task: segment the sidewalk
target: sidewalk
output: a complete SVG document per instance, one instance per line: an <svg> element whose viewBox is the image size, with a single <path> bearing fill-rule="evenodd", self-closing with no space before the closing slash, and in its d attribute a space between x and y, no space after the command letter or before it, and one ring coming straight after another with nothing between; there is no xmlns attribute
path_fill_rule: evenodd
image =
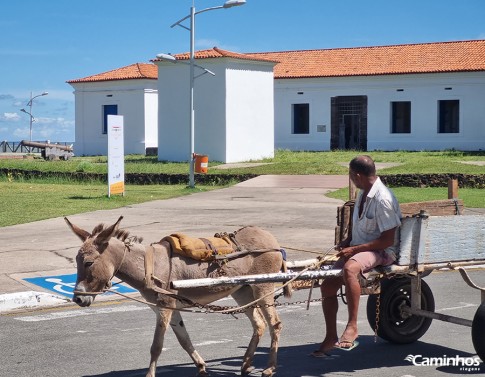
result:
<svg viewBox="0 0 485 377"><path fill-rule="evenodd" d="M227 188L166 200L154 201L112 210L97 211L69 216L70 221L84 229L90 231L100 222L110 225L123 215L121 227L129 230L131 234L143 237L145 243L155 242L172 233L181 232L194 236L206 237L222 231L230 232L246 225L257 225L272 232L287 251L289 260L309 259L333 245L336 220L336 209L343 202L323 196L327 191L348 186L348 176L268 176L255 178ZM20 225L0 228L0 313L19 308L33 308L64 303L66 299L25 281L24 278L70 274L76 273L75 257L81 242L69 229L62 217Z"/></svg>

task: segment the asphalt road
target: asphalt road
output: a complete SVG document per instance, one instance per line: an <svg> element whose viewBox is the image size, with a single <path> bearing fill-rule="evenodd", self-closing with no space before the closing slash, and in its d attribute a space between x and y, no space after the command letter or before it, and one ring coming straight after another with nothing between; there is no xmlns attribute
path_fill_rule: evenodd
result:
<svg viewBox="0 0 485 377"><path fill-rule="evenodd" d="M155 323L154 313L147 306L129 301L103 301L89 308L71 306L9 314L0 316L0 376L122 377L146 376L149 358L149 351ZM425 376L485 375L485 364L480 364L479 370L463 370L456 366L417 366L404 359L409 355L422 355L420 361L425 358L470 357L475 355L471 339L470 328L438 321L434 321L426 334L416 343L405 345L395 345L379 339L374 343L373 331L367 322L365 306L368 297L363 296L359 313L360 345L350 352L336 351L330 358L318 359L307 356L323 338L324 321L319 302L313 302L307 312L305 305L280 306L278 310L284 325L280 343L277 377L289 377L394 376L398 377ZM207 362L211 376L238 376L243 353L251 335L250 324L242 314L237 319L229 315L213 314L184 314L185 322L195 346ZM472 319L480 301L479 292L467 287L457 272L434 272L425 279L431 287L436 301L436 312ZM174 377L194 376L196 370L190 359L178 344L173 333L169 331L165 339L164 350L159 361L158 375ZM256 370L250 376L259 376L266 363L270 336L266 332L255 359ZM482 270L472 272L471 277L480 285L485 285L485 274ZM306 300L309 290L296 291L291 302ZM339 325L342 330L346 319L346 308L342 305L339 314ZM319 292L315 289L313 297L319 298ZM222 305L232 305L227 298Z"/></svg>

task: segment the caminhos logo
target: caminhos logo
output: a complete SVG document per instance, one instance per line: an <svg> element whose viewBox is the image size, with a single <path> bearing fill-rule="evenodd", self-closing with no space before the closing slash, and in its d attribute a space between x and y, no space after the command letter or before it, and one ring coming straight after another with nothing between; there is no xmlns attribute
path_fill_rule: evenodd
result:
<svg viewBox="0 0 485 377"><path fill-rule="evenodd" d="M476 357L461 357L457 355L453 357L443 355L443 357L425 357L422 355L416 355L408 354L404 360L408 361L416 366L455 366L460 368L460 371L470 371L468 372L480 371L480 366L481 362L480 358Z"/></svg>

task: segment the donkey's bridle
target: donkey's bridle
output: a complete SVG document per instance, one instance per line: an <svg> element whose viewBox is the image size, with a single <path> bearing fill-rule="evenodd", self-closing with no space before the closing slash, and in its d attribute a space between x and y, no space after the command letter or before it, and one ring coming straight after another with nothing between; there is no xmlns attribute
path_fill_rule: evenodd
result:
<svg viewBox="0 0 485 377"><path fill-rule="evenodd" d="M116 275L120 269L124 262L126 255L127 250L129 251L131 245L133 244L131 240L129 240L124 242L125 245L123 254L121 262L118 267L114 272L113 274L106 284L106 286L103 290L96 292L74 291L72 292L76 295L95 295L102 294L106 292L111 291L112 284L112 280ZM115 283L118 284L120 283Z"/></svg>

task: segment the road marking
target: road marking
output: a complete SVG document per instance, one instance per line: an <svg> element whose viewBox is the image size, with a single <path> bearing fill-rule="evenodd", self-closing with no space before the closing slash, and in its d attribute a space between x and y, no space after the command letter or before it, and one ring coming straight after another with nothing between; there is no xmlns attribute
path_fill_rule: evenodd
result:
<svg viewBox="0 0 485 377"><path fill-rule="evenodd" d="M478 305L470 303L460 303L465 305L460 306L445 308L443 308L435 310L436 312L443 311L453 310L457 310L470 307L474 307L478 306Z"/></svg>
<svg viewBox="0 0 485 377"><path fill-rule="evenodd" d="M195 346L200 347L198 346L203 346L217 344L222 344L231 342L234 340L228 339L221 339L223 340L213 341L207 341L198 343L193 346Z"/></svg>
<svg viewBox="0 0 485 377"><path fill-rule="evenodd" d="M122 306L103 308L89 308L73 310L69 311L55 312L47 314L43 314L34 316L29 316L17 317L13 318L20 321L31 322L35 322L53 320L76 317L81 316L85 316L101 314L107 314L123 312L128 312L146 310L150 309L149 307L129 305Z"/></svg>
<svg viewBox="0 0 485 377"><path fill-rule="evenodd" d="M66 274L68 275L47 276L27 278L22 279L43 288L71 298L73 297L73 293L76 282L77 274ZM128 293L137 292L132 287L122 284L117 285L113 285L112 289L122 293ZM107 292L107 295L112 293Z"/></svg>

